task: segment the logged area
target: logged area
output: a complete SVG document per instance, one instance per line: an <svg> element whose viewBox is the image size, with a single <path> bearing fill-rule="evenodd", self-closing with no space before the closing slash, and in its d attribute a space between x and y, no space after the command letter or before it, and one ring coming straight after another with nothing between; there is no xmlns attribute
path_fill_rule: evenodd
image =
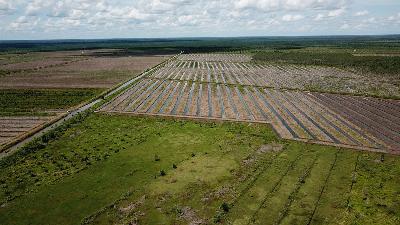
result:
<svg viewBox="0 0 400 225"><path fill-rule="evenodd" d="M47 138L16 155L0 162L1 199L0 218L3 224L43 224L49 222L60 224L180 224L308 224L397 224L399 217L398 204L400 200L398 191L400 171L400 160L397 156L354 151L279 139L267 125L252 123L223 123L180 121L169 119L93 114L69 124L67 130L57 132L55 141L51 141Z"/></svg>
<svg viewBox="0 0 400 225"><path fill-rule="evenodd" d="M107 89L136 76L146 69L150 68L165 60L168 56L138 54L115 49L100 50L65 51L14 53L0 53L0 120L9 122L1 125L0 134L0 150L8 143L24 136L58 116L62 116L68 110L97 96ZM21 127L27 117L39 117L33 124L28 123ZM9 116L13 117L13 124L9 120Z"/></svg>
<svg viewBox="0 0 400 225"><path fill-rule="evenodd" d="M354 148L400 154L400 135L399 131L400 123L400 101L347 96L335 94L320 94L294 90L292 89L303 89L308 80L314 81L321 77L334 75L338 77L347 76L353 73L327 67L275 66L271 67L243 62L237 62L238 59L245 60L249 57L245 55L219 54L202 54L198 55L183 55L140 81L110 102L104 105L100 110L106 112L143 114L181 117L271 123L280 136L287 139L310 141ZM199 57L199 61L193 61L195 57Z"/></svg>
<svg viewBox="0 0 400 225"><path fill-rule="evenodd" d="M94 50L90 51L74 51L64 52L34 53L28 53L34 56L26 58L28 56L21 56L19 60L23 62L15 62L17 56L7 58L3 60L3 65L0 64L0 70L7 72L7 74L0 77L0 89L21 88L109 88L121 82L137 75L144 70L158 64L167 58L166 56L152 55L138 55L125 53L121 56L120 50Z"/></svg>

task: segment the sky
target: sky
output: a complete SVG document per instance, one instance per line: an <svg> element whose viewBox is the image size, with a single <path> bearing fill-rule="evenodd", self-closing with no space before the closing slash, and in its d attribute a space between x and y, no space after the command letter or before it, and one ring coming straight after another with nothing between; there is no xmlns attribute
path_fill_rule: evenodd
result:
<svg viewBox="0 0 400 225"><path fill-rule="evenodd" d="M343 35L361 35L400 34L400 0L207 0L90 0L0 0L0 40L53 39L127 38L199 37L271 36Z"/></svg>

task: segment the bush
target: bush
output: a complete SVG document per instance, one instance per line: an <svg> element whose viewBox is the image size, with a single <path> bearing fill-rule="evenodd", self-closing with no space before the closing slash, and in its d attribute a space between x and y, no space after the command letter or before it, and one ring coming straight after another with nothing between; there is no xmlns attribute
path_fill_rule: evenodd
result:
<svg viewBox="0 0 400 225"><path fill-rule="evenodd" d="M223 203L222 204L220 208L225 212L229 212L230 208L229 204L225 202Z"/></svg>
<svg viewBox="0 0 400 225"><path fill-rule="evenodd" d="M160 171L160 176L165 176L166 174L167 173L163 170Z"/></svg>

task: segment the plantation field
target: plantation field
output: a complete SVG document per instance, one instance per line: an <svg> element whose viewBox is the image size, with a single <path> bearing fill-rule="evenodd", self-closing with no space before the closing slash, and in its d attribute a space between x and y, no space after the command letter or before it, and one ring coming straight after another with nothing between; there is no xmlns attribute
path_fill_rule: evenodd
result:
<svg viewBox="0 0 400 225"><path fill-rule="evenodd" d="M89 100L102 92L102 89L17 89L0 89L0 149L8 143L23 137L27 134L42 126L53 119L61 115L71 108L81 103Z"/></svg>
<svg viewBox="0 0 400 225"><path fill-rule="evenodd" d="M45 224L49 222L60 224L78 224L82 222L92 224L211 224L215 223L230 224L307 224L398 224L400 217L399 207L399 190L400 160L398 156L354 151L279 139L267 125L252 123L222 123L183 121L155 118L146 118L97 114L91 114L87 118L81 117L53 134L53 142L48 136L24 149L15 155L0 162L1 199L0 218L3 224Z"/></svg>
<svg viewBox="0 0 400 225"><path fill-rule="evenodd" d="M294 90L307 79L315 81L319 77L334 74L338 76L348 76L345 71L332 68L312 68L289 66L267 67L243 63L230 63L240 58L245 59L246 55L213 54L196 55L183 55L159 70L149 75L102 107L100 111L116 113L127 113L221 120L228 120L270 123L281 137L288 139L308 141L375 151L387 152L396 154L400 153L400 122L399 118L400 106L400 101L328 94L312 93ZM200 61L187 60L199 55ZM293 90L286 90L289 86ZM202 61L208 58L208 62Z"/></svg>
<svg viewBox="0 0 400 225"><path fill-rule="evenodd" d="M398 76L387 76L380 74L368 75L353 72L335 67L319 66L318 63L305 65L287 64L277 64L272 60L267 63L257 60L257 54L253 55L256 63L249 63L246 55L233 56L228 54L191 54L181 56L178 60L168 66L169 71L155 76L158 78L200 81L228 84L251 85L267 87L271 87L279 89L290 89L312 91L342 93L356 95L366 95L378 97L395 98L400 98L400 81ZM301 63L301 57L296 61ZM237 60L242 58L242 62Z"/></svg>
<svg viewBox="0 0 400 225"><path fill-rule="evenodd" d="M0 147L5 144L23 135L27 132L36 128L44 124L52 119L52 117L48 117L42 116L38 117L28 116L0 116Z"/></svg>
<svg viewBox="0 0 400 225"><path fill-rule="evenodd" d="M54 112L62 112L80 103L90 99L101 93L105 89L28 89L0 89L0 116L31 115L36 115L51 114Z"/></svg>

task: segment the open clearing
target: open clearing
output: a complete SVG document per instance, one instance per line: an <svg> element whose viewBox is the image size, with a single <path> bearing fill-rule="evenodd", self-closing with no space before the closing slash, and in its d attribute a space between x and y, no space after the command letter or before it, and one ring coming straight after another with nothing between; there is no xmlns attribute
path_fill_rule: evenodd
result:
<svg viewBox="0 0 400 225"><path fill-rule="evenodd" d="M217 54L197 54L193 55L183 55L177 60L171 62L161 69L138 82L133 86L102 107L99 111L117 113L126 113L180 117L270 123L282 138L327 144L396 154L400 154L400 101L390 100L299 91L294 89L302 90L309 80L317 80L321 77L333 76L338 77L349 77L357 75L339 69L324 67L279 66L267 66L241 62L237 60L247 60L247 55Z"/></svg>

